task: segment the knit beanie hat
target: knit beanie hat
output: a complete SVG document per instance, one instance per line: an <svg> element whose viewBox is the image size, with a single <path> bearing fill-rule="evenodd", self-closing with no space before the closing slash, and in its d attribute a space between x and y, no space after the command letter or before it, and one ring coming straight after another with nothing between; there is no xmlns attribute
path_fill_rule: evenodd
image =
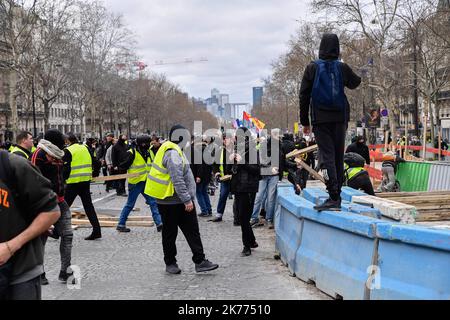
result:
<svg viewBox="0 0 450 320"><path fill-rule="evenodd" d="M44 139L50 142L56 146L60 149L63 150L65 145L65 141L64 136L59 130L55 129L49 129L44 135Z"/></svg>

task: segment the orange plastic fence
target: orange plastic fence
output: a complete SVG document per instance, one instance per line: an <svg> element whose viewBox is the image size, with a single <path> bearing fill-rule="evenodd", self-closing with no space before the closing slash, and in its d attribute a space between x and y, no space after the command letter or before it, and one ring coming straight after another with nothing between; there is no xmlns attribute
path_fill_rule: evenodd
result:
<svg viewBox="0 0 450 320"><path fill-rule="evenodd" d="M393 146L397 149L405 149L405 146L407 150L420 151L424 150L422 146L412 146L408 145L408 146L395 145ZM373 150L374 149L378 150L380 149L384 149L385 147L385 145L369 145L369 149ZM432 153L435 154L439 154L439 149L435 148L426 148L426 152ZM441 150L441 155L446 156L450 156L450 151Z"/></svg>
<svg viewBox="0 0 450 320"><path fill-rule="evenodd" d="M382 176L382 171L378 169L371 167L367 165L366 164L365 169L368 173L370 177L375 179L378 180L382 180L383 174Z"/></svg>

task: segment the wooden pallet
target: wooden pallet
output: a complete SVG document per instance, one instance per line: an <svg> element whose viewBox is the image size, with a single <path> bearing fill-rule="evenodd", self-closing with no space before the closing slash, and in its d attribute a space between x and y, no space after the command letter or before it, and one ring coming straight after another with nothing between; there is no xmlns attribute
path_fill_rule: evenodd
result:
<svg viewBox="0 0 450 320"><path fill-rule="evenodd" d="M435 221L450 221L450 191L436 191L434 192L409 192L387 193L380 193L376 195L379 197L388 200L392 200L416 207L417 213L415 220L418 222Z"/></svg>

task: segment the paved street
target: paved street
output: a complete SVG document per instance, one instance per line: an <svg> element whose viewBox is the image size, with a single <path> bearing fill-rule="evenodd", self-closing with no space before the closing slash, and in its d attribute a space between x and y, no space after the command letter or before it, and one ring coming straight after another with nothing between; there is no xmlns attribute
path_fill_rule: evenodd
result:
<svg viewBox="0 0 450 320"><path fill-rule="evenodd" d="M196 274L188 245L180 232L178 239L178 263L183 272L175 276L166 274L163 259L161 240L161 234L156 232L156 228L133 228L130 234L119 234L112 228L103 228L103 237L100 241L88 242L82 239L90 233L90 229L79 229L75 231L72 263L80 267L82 276L81 289L68 289L57 281L59 269L59 241L49 239L46 248L46 270L50 285L43 288L43 299L223 299L330 299L314 287L290 276L288 271L279 260L274 260L274 230L256 229L256 237L260 247L254 250L250 257L242 258L239 253L242 249L240 228L232 225L232 204L229 200L224 221L220 223L207 222L208 218L200 218L200 229L207 258L220 265L220 269L204 274ZM117 209L122 207L127 198L113 197L96 203L96 207ZM100 198L106 195L101 186L93 186L93 198ZM139 215L150 214L141 197L135 207L141 208ZM218 195L212 197L214 209Z"/></svg>

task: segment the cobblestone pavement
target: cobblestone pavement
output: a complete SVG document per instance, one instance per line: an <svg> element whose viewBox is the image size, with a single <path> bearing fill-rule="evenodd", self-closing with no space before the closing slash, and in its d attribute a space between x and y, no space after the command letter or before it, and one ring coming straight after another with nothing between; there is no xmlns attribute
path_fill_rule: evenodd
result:
<svg viewBox="0 0 450 320"><path fill-rule="evenodd" d="M43 299L172 299L176 300L191 299L195 300L208 299L256 300L285 299L301 300L318 299L331 299L316 288L290 276L288 270L280 261L274 259L274 231L263 228L255 229L255 235L260 246L252 252L250 257L239 257L242 249L240 228L232 225L232 201L229 200L223 223L208 222L209 218L199 218L201 235L207 258L219 264L220 268L209 273L199 274L195 273L190 250L181 232L177 239L178 263L183 272L179 275L170 275L166 274L163 260L161 234L156 232L156 228L133 228L130 234L120 234L113 228L103 228L103 239L91 242L82 239L90 233L91 229L79 229L74 232L74 242L72 263L80 268L82 277L79 289L70 289L57 281L59 270L59 241L49 239L46 246L45 267L50 284L43 287ZM114 196L96 203L96 208L110 208L117 216L127 198ZM92 190L94 200L106 196L102 186L93 186ZM151 215L141 196L135 206L142 209L138 215ZM218 191L212 198L213 209L218 199ZM74 207L80 204L75 202Z"/></svg>

